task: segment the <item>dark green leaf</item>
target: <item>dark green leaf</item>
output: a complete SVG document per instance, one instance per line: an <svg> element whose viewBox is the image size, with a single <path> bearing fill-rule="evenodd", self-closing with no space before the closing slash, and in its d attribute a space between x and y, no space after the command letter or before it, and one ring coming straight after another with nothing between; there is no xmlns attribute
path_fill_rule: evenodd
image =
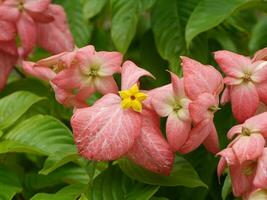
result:
<svg viewBox="0 0 267 200"><path fill-rule="evenodd" d="M250 51L254 53L255 51L260 49L266 46L267 46L267 39L266 41L267 35L267 31L266 33L267 27L267 17L263 17L265 18L260 19L253 29L252 31L251 38L249 42L249 47Z"/></svg>
<svg viewBox="0 0 267 200"><path fill-rule="evenodd" d="M39 193L34 196L31 200L67 200L76 200L85 190L87 186L82 184L76 184L74 185L70 185L65 187L56 193L55 194Z"/></svg>
<svg viewBox="0 0 267 200"><path fill-rule="evenodd" d="M82 47L88 44L90 36L90 28L88 23L85 19L83 13L83 7L80 1L67 0L57 0L54 2L61 4L64 8L67 14L68 20L70 27L72 33L75 41L75 43L78 47Z"/></svg>
<svg viewBox="0 0 267 200"><path fill-rule="evenodd" d="M123 200L149 200L152 196L158 189L160 187L156 186L152 186L143 184L133 181L122 173L118 167L112 167L105 171L99 176L96 178L89 192L90 194L89 195L91 200Z"/></svg>
<svg viewBox="0 0 267 200"><path fill-rule="evenodd" d="M157 48L162 58L163 58L169 62L170 68L172 71L178 73L178 66L179 56L184 53L185 49L183 30L180 23L180 18L178 14L177 0L158 0L153 8L152 17L152 28L154 35Z"/></svg>
<svg viewBox="0 0 267 200"><path fill-rule="evenodd" d="M130 177L139 181L142 182L153 185L170 186L175 186L198 187L207 187L199 178L198 174L196 173L194 169L184 158L180 157L176 157L175 163L170 175L169 176L159 175L140 167L127 159L123 159L119 160L119 165L123 172Z"/></svg>
<svg viewBox="0 0 267 200"><path fill-rule="evenodd" d="M234 12L239 8L248 2L249 1L243 0L223 0L225 1L217 0L204 0L200 2L191 15L186 26L186 33L185 31L186 41L187 45L189 45L194 37L201 33L210 29L218 25L222 22Z"/></svg>
<svg viewBox="0 0 267 200"><path fill-rule="evenodd" d="M139 3L134 0L111 0L112 10L112 17L111 36L115 46L120 52L125 53L127 50L131 42L135 35L140 11L139 4Z"/></svg>
<svg viewBox="0 0 267 200"><path fill-rule="evenodd" d="M21 191L22 190L21 185L17 176L17 175L8 169L2 166L0 166L0 199L3 200L11 200L15 194Z"/></svg>

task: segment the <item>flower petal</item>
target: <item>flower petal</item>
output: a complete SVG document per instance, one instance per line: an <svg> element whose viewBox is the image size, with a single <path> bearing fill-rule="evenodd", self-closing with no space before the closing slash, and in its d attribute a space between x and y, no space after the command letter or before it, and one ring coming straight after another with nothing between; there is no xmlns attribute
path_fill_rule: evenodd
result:
<svg viewBox="0 0 267 200"><path fill-rule="evenodd" d="M150 95L151 99L152 105L155 110L160 116L165 117L169 115L173 110L172 104L173 104L175 100L174 99L172 89L172 87L169 83L168 85L152 90Z"/></svg>
<svg viewBox="0 0 267 200"><path fill-rule="evenodd" d="M22 67L24 71L28 74L40 79L47 81L52 80L56 75L54 71L49 68L45 67L40 67L34 63L29 61L23 61L22 63Z"/></svg>
<svg viewBox="0 0 267 200"><path fill-rule="evenodd" d="M229 102L230 102L230 88L229 87L225 87L225 88L222 94L220 102L223 106L224 105Z"/></svg>
<svg viewBox="0 0 267 200"><path fill-rule="evenodd" d="M208 65L204 65L192 59L183 56L182 58L181 56L182 62L183 72L184 76L184 80L185 90L188 97L193 100L197 98L200 94L205 93L205 92L210 93L216 96L222 91L223 87L223 79L220 73L213 67Z"/></svg>
<svg viewBox="0 0 267 200"><path fill-rule="evenodd" d="M206 119L197 124L191 131L187 140L183 146L181 147L179 152L184 153L182 154L188 153L194 150L202 144L202 143L210 133L213 122L208 119Z"/></svg>
<svg viewBox="0 0 267 200"><path fill-rule="evenodd" d="M99 77L94 80L93 79L96 90L103 94L112 93L118 93L118 87L113 77L112 76L109 76L105 77Z"/></svg>
<svg viewBox="0 0 267 200"><path fill-rule="evenodd" d="M30 16L24 12L22 13L21 13L20 17L17 23L17 28L20 39L22 44L22 48L23 52L22 51L22 56L25 57L31 52L36 43L36 26L34 22Z"/></svg>
<svg viewBox="0 0 267 200"><path fill-rule="evenodd" d="M242 77L243 73L243 69L250 65L252 63L250 59L246 57L229 51L223 50L215 52L214 51L214 56L216 61L219 65L223 71L227 76L238 77Z"/></svg>
<svg viewBox="0 0 267 200"><path fill-rule="evenodd" d="M135 84L138 83L140 77L145 76L149 76L153 78L154 78L152 74L151 74L147 71L137 66L133 62L129 61L125 61L122 67L121 80L121 86L122 90L126 90L130 88Z"/></svg>
<svg viewBox="0 0 267 200"><path fill-rule="evenodd" d="M257 159L262 154L265 144L265 140L262 135L258 134L253 134L249 136L242 136L234 143L232 147L240 163L243 163L244 161Z"/></svg>
<svg viewBox="0 0 267 200"><path fill-rule="evenodd" d="M174 96L177 97L185 97L184 84L183 78L181 79L175 74L171 72L170 71L171 77L171 82L173 90Z"/></svg>
<svg viewBox="0 0 267 200"><path fill-rule="evenodd" d="M143 116L141 132L140 136L137 138L131 150L127 153L127 157L134 161L136 163L153 172L165 175L169 175L174 161L174 155L172 152L170 147L162 135L159 125L159 120L155 112L144 109L142 113Z"/></svg>
<svg viewBox="0 0 267 200"><path fill-rule="evenodd" d="M264 148L262 156L258 159L257 169L256 170L256 174L253 182L256 187L259 188L266 188L267 182L267 148Z"/></svg>
<svg viewBox="0 0 267 200"><path fill-rule="evenodd" d="M203 93L194 101L192 101L189 105L189 109L190 115L194 123L196 124L203 120L207 119L211 119L213 118L213 114L209 109L213 106L217 107L218 103L214 96L208 93Z"/></svg>
<svg viewBox="0 0 267 200"><path fill-rule="evenodd" d="M13 0L6 0L1 4L0 9L0 19L8 21L16 22L19 17L20 13L17 7L17 1Z"/></svg>
<svg viewBox="0 0 267 200"><path fill-rule="evenodd" d="M107 94L97 101L92 107L79 109L76 110L71 120L71 124L73 129L75 141L78 147L80 154L90 160L113 160L117 159L126 153L133 145L136 138L140 135L141 129L141 116L140 114L129 109L125 110L122 109L120 103L121 99L117 95L111 94Z"/></svg>
<svg viewBox="0 0 267 200"><path fill-rule="evenodd" d="M191 129L191 121L184 121L178 118L177 114L173 113L172 113L168 116L166 126L167 139L173 151L179 151L179 149L183 146L187 139L189 135L189 133Z"/></svg>
<svg viewBox="0 0 267 200"><path fill-rule="evenodd" d="M260 83L266 81L267 81L267 61L258 61L255 63L252 64L255 65L255 70L252 75L251 78L254 81L252 82Z"/></svg>
<svg viewBox="0 0 267 200"><path fill-rule="evenodd" d="M259 114L252 117L245 121L244 126L251 130L252 132L261 133L263 136L267 138L266 135L267 137L267 112L265 112L260 114Z"/></svg>
<svg viewBox="0 0 267 200"><path fill-rule="evenodd" d="M234 117L241 123L255 114L256 111L259 104L259 97L256 89L254 85L250 83L245 84L246 83L236 86L231 87L231 97L232 109Z"/></svg>
<svg viewBox="0 0 267 200"><path fill-rule="evenodd" d="M267 60L267 48L262 48L264 49L259 50L255 53L253 58L252 61L253 62L260 60Z"/></svg>
<svg viewBox="0 0 267 200"><path fill-rule="evenodd" d="M71 67L66 69L65 69L56 75L56 77L52 80L53 84L54 84L63 89L72 89L81 87L83 79L80 71L78 67L74 66ZM91 84L90 80L89 82L88 85Z"/></svg>
<svg viewBox="0 0 267 200"><path fill-rule="evenodd" d="M101 52L96 52L95 56L100 58L99 59L102 61L101 64L99 72L99 75L104 76L110 76L114 74L115 73L120 73L121 71L121 65L123 60L122 55L121 53L117 52L113 52L99 51Z"/></svg>
<svg viewBox="0 0 267 200"><path fill-rule="evenodd" d="M267 81L263 82L259 84L256 85L257 92L259 96L260 100L261 101L265 104L267 105L267 91L266 93L267 89Z"/></svg>
<svg viewBox="0 0 267 200"><path fill-rule="evenodd" d="M24 8L33 12L42 12L46 10L51 2L51 0L25 0L24 7Z"/></svg>
<svg viewBox="0 0 267 200"><path fill-rule="evenodd" d="M211 129L210 133L206 138L203 143L206 149L212 153L215 154L219 152L220 148L219 141L216 128L213 123L212 127L211 125Z"/></svg>
<svg viewBox="0 0 267 200"><path fill-rule="evenodd" d="M0 20L0 41L6 41L14 39L16 35L16 31L14 25L11 23L9 23L5 21Z"/></svg>
<svg viewBox="0 0 267 200"><path fill-rule="evenodd" d="M8 76L12 70L12 69L16 62L17 58L17 57L10 55L6 53L0 51L0 82L0 92L3 89L7 81L8 77Z"/></svg>
<svg viewBox="0 0 267 200"><path fill-rule="evenodd" d="M47 23L37 23L37 44L41 47L55 54L65 51L71 51L73 48L74 44L72 36L68 26L67 19L64 10L61 6L55 5L49 5L49 10L54 18L55 19L53 22Z"/></svg>
<svg viewBox="0 0 267 200"><path fill-rule="evenodd" d="M236 134L241 134L243 125L235 125L237 126L233 126L228 132L227 135L228 139L232 139Z"/></svg>

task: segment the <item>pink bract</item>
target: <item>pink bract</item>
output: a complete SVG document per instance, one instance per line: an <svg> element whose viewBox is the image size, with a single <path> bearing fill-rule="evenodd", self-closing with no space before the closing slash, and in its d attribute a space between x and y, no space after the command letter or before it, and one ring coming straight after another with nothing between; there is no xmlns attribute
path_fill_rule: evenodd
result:
<svg viewBox="0 0 267 200"><path fill-rule="evenodd" d="M266 51L264 49L257 52L252 60L250 58L231 52L223 50L215 52L215 59L222 69L226 75L224 81L227 86L227 90L224 94L222 101L225 103L230 100L232 105L232 110L235 117L239 122L243 122L247 119L255 114L259 105L260 101L266 104L267 102L267 97L266 93L267 85L267 62L264 60Z"/></svg>
<svg viewBox="0 0 267 200"><path fill-rule="evenodd" d="M137 112L130 108L122 108L121 102L122 100L118 95L109 93L105 95L92 106L88 108L77 109L74 114L71 120L71 124L73 129L75 141L81 154L88 159L93 160L112 160L117 159L123 156L127 156L136 163L144 167L157 173L165 174L169 174L173 163L174 155L162 135L159 128L159 122L157 116L150 110L144 107L141 113ZM150 73L138 67L130 61L126 61L122 67L122 88L126 90L133 86L131 84L137 84L140 77L144 75L150 75ZM150 122L155 125L156 126L151 126ZM133 76L128 76L128 74L133 74Z"/></svg>

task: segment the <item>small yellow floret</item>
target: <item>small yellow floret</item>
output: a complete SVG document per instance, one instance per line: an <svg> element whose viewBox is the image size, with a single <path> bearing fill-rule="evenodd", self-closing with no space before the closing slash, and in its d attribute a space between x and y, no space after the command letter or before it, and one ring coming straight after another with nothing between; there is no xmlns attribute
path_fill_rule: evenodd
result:
<svg viewBox="0 0 267 200"><path fill-rule="evenodd" d="M122 99L121 104L122 108L125 109L131 108L135 111L137 112L141 112L142 110L142 104L141 102L145 100L147 97L147 95L143 93L139 92L139 88L138 88L137 84L135 84L128 90L124 90L119 92L119 96L120 95Z"/></svg>

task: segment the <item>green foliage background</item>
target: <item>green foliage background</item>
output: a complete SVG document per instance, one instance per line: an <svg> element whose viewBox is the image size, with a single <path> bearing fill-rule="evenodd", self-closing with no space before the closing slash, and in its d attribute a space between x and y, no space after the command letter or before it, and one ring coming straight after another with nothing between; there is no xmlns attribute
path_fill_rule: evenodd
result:
<svg viewBox="0 0 267 200"><path fill-rule="evenodd" d="M112 163L87 161L78 156L73 140L69 122L72 113L71 109L64 108L55 101L53 92L47 84L34 79L22 77L14 71L5 90L0 93L0 200L22 199L43 200L148 200L229 200L234 199L231 193L231 182L228 176L222 177L220 185L216 174L217 158L201 147L188 155L177 155L173 171L169 177L160 176L147 171L124 159ZM186 55L205 63L216 65L212 57L212 52L221 49L225 49L247 55L251 55L257 50L267 45L267 16L267 2L259 0L54 0L54 2L63 6L67 14L71 30L74 36L76 45L82 47L88 44L93 44L97 50L119 51L124 54L124 58L133 60L140 66L150 71L158 78L155 82L148 79L143 80L145 88L150 89L168 83L169 79L167 69L181 75L181 69L179 63L179 56ZM226 105L216 113L215 120L220 139L221 149L227 145L226 133L232 125L236 123L231 114L230 106ZM37 48L29 59L34 61L50 55L43 50ZM93 102L100 96L96 95L89 102Z"/></svg>

